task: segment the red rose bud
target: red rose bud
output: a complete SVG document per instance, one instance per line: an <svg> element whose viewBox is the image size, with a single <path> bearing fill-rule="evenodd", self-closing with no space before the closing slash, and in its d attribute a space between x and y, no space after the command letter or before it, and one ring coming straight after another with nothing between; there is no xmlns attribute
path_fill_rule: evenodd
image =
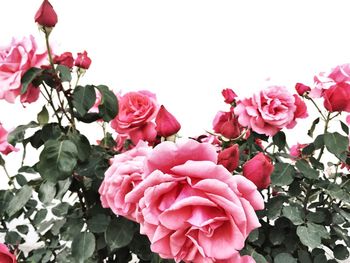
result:
<svg viewBox="0 0 350 263"><path fill-rule="evenodd" d="M157 134L163 137L167 137L175 134L181 129L181 125L171 113L170 114L162 104L155 119L156 127Z"/></svg>
<svg viewBox="0 0 350 263"><path fill-rule="evenodd" d="M241 127L238 122L237 119L231 111L229 112L225 112L219 111L216 115L213 121L213 129L215 133L218 133L229 139L237 138L241 133L240 127L241 129Z"/></svg>
<svg viewBox="0 0 350 263"><path fill-rule="evenodd" d="M243 176L244 176L251 181L256 185L258 189L265 189L269 186L271 181L270 177L274 169L274 166L273 166L269 157L260 152L260 153L255 156L244 164L243 167Z"/></svg>
<svg viewBox="0 0 350 263"><path fill-rule="evenodd" d="M78 53L77 59L75 61L75 66L79 67L80 68L87 69L89 68L91 64L91 60L88 56L86 51L82 52L84 53Z"/></svg>
<svg viewBox="0 0 350 263"><path fill-rule="evenodd" d="M72 68L74 64L74 59L71 52L65 52L59 56L55 56L53 60L54 64L63 65L69 68Z"/></svg>
<svg viewBox="0 0 350 263"><path fill-rule="evenodd" d="M17 261L15 255L10 252L8 248L5 244L0 243L0 262L3 263L16 263Z"/></svg>
<svg viewBox="0 0 350 263"><path fill-rule="evenodd" d="M232 173L238 166L239 164L239 148L238 144L235 144L225 149L218 154L218 164L219 164L223 165L226 169Z"/></svg>
<svg viewBox="0 0 350 263"><path fill-rule="evenodd" d="M305 85L301 83L297 83L295 86L295 88L297 92L300 96L304 96L305 93L311 91L311 88L310 87Z"/></svg>
<svg viewBox="0 0 350 263"><path fill-rule="evenodd" d="M222 94L225 100L223 101L228 104L229 104L233 103L235 99L237 96L235 92L231 89L226 88L228 89L222 89Z"/></svg>
<svg viewBox="0 0 350 263"><path fill-rule="evenodd" d="M35 18L35 22L36 22L40 25L46 27L54 27L56 24L58 20L57 15L52 6L48 0L44 0L40 7L36 13Z"/></svg>

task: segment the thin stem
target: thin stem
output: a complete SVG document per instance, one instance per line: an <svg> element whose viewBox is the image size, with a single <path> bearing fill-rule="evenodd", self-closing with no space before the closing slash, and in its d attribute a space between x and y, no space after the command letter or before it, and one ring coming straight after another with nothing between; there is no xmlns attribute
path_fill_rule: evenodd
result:
<svg viewBox="0 0 350 263"><path fill-rule="evenodd" d="M8 172L5 165L0 165L2 166L5 173L8 178L8 184L10 187L13 186L13 179Z"/></svg>
<svg viewBox="0 0 350 263"><path fill-rule="evenodd" d="M310 183L306 190L306 193L305 198L303 204L303 208L305 216L306 219L306 217L307 207L309 198L311 194L312 184L313 183Z"/></svg>
<svg viewBox="0 0 350 263"><path fill-rule="evenodd" d="M46 27L43 27L43 28L45 35L46 47L48 52L49 62L53 70L55 71L55 69L52 56L51 51L51 49L49 43L49 33L46 29Z"/></svg>
<svg viewBox="0 0 350 263"><path fill-rule="evenodd" d="M328 132L328 128L329 122L331 119L330 117L331 113L329 112L328 111L327 118L325 118L325 124L323 134L326 134ZM322 146L322 147L319 154L317 158L317 161L321 161L320 160L324 152L325 146Z"/></svg>
<svg viewBox="0 0 350 263"><path fill-rule="evenodd" d="M46 93L48 97L48 99L46 98L47 101L50 105L53 110L56 117L58 121L60 127L63 131L62 121L62 118L59 116L54 104L53 103L52 94L50 94L45 84L43 82L42 84Z"/></svg>
<svg viewBox="0 0 350 263"><path fill-rule="evenodd" d="M316 108L324 120L326 120L326 118L318 106L312 98L308 96L305 97L310 100Z"/></svg>

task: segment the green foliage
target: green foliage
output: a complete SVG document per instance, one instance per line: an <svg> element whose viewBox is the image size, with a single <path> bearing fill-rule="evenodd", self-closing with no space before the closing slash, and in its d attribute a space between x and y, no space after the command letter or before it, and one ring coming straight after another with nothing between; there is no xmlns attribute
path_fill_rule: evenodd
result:
<svg viewBox="0 0 350 263"><path fill-rule="evenodd" d="M27 90L29 85L45 70L42 69L33 67L31 68L25 72L26 73L22 76L21 81L22 85L21 90L21 94L27 93L26 92Z"/></svg>

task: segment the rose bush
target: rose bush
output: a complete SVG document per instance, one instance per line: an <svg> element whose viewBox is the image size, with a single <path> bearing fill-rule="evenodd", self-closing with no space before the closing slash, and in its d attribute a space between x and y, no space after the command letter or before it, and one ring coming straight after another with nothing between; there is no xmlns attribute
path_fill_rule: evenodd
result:
<svg viewBox="0 0 350 263"><path fill-rule="evenodd" d="M227 109L219 111L213 119L212 130L189 138L177 135L181 128L180 121L159 102L151 91L130 91L123 94L104 85L82 85L80 81L92 62L85 51L74 58L70 51L56 55L50 49L50 39L58 18L49 0L44 0L35 17L45 38L47 52L40 52L33 38L14 40L10 46L0 51L0 99L13 103L18 96L21 102L45 102L34 120L8 131L0 123L0 162L2 181L8 182L7 188L0 190L0 262L56 262L60 263L93 262L113 262L124 263L137 260L142 263L188 262L247 263L298 263L323 262L332 263L349 258L350 198L350 164L349 129L350 117L343 114L348 111L349 64L336 66L330 72L316 75L313 83L295 85L296 95L283 86L270 86L247 98L241 98L239 93L227 88L221 91ZM298 119L307 117L311 106L315 108L318 115L310 124L307 139L298 136L298 142L290 147L285 130L295 128ZM16 155L21 154L19 169L12 174L7 168L8 162L16 163ZM84 129L94 130L95 139L84 136ZM34 155L35 164L27 159L28 152Z"/></svg>

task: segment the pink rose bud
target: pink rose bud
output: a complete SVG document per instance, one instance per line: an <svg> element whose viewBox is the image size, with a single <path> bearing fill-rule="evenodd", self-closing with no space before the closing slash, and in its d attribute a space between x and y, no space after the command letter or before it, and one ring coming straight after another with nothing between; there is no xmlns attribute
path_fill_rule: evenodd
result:
<svg viewBox="0 0 350 263"><path fill-rule="evenodd" d="M307 144L301 144L297 143L297 144L292 146L290 149L290 155L293 159L297 159L302 157L302 152L303 148L304 148L309 145Z"/></svg>
<svg viewBox="0 0 350 263"><path fill-rule="evenodd" d="M14 145L9 144L7 140L9 132L8 134L8 132L2 125L0 122L0 153L7 155L13 151L18 151L18 149L13 146Z"/></svg>
<svg viewBox="0 0 350 263"><path fill-rule="evenodd" d="M310 87L305 85L301 83L297 83L295 86L295 88L297 92L300 96L304 96L305 93L311 91L311 88Z"/></svg>
<svg viewBox="0 0 350 263"><path fill-rule="evenodd" d="M7 246L1 243L0 244L0 262L3 263L17 263L16 257L10 252Z"/></svg>
<svg viewBox="0 0 350 263"><path fill-rule="evenodd" d="M175 134L181 129L181 125L171 113L170 114L162 104L155 119L156 127L157 134L163 137L167 137Z"/></svg>
<svg viewBox="0 0 350 263"><path fill-rule="evenodd" d="M54 64L63 65L69 68L72 68L74 64L74 59L71 52L65 52L59 56L55 56L53 60Z"/></svg>
<svg viewBox="0 0 350 263"><path fill-rule="evenodd" d="M269 157L260 152L260 153L255 156L244 164L243 167L243 176L245 177L254 183L258 188L259 189L265 189L269 186L271 181L270 177L274 169L274 166L273 166Z"/></svg>
<svg viewBox="0 0 350 263"><path fill-rule="evenodd" d="M42 4L38 10L35 16L35 22L36 22L40 25L46 27L54 27L56 24L58 20L57 15L52 6L48 0L44 0Z"/></svg>
<svg viewBox="0 0 350 263"><path fill-rule="evenodd" d="M225 149L218 154L218 164L219 164L223 165L226 169L232 173L238 166L239 164L239 148L238 144L235 144Z"/></svg>
<svg viewBox="0 0 350 263"><path fill-rule="evenodd" d="M231 89L227 88L222 90L222 94L225 100L223 101L228 104L229 104L233 103L235 99L237 96L235 92Z"/></svg>
<svg viewBox="0 0 350 263"><path fill-rule="evenodd" d="M78 53L78 56L76 60L75 61L75 66L79 67L80 68L87 69L89 68L91 64L91 60L88 56L86 51L82 52L84 53Z"/></svg>

